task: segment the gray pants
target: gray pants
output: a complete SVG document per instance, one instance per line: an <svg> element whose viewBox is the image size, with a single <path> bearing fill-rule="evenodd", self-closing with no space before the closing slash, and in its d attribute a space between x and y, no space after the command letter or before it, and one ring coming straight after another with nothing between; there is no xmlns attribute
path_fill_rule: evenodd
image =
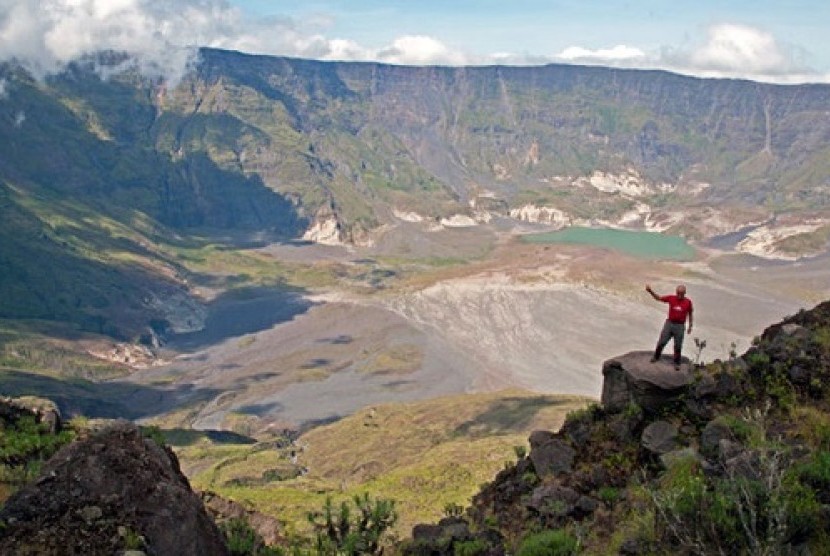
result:
<svg viewBox="0 0 830 556"><path fill-rule="evenodd" d="M680 363L681 353L685 331L685 323L676 323L666 320L661 332L655 352L655 358L660 358L664 348L670 339L674 338L674 362Z"/></svg>

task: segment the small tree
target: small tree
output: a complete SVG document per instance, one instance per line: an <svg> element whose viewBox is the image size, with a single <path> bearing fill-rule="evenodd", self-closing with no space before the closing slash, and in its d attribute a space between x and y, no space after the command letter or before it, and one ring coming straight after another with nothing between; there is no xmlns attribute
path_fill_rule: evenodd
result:
<svg viewBox="0 0 830 556"><path fill-rule="evenodd" d="M367 492L362 496L357 495L353 498L354 508L347 502L342 502L339 508L335 508L332 499L328 497L322 510L308 513L308 518L315 532L315 546L318 554L335 555L380 554L382 550L382 542L386 533L395 523L398 517L394 508L395 504L392 500L372 500Z"/></svg>

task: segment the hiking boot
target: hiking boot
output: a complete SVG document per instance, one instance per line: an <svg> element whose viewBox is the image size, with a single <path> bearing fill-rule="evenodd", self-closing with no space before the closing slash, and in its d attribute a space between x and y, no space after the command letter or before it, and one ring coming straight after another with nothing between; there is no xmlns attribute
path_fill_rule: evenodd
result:
<svg viewBox="0 0 830 556"><path fill-rule="evenodd" d="M653 363L657 362L659 357L653 356L650 358L650 362Z"/></svg>
<svg viewBox="0 0 830 556"><path fill-rule="evenodd" d="M676 362L674 364L674 368L676 371L680 371L681 369L681 364Z"/></svg>

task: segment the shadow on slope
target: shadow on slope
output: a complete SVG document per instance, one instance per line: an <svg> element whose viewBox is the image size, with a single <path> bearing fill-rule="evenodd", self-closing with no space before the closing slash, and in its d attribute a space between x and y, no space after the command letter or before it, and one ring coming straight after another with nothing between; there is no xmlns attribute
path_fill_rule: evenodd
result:
<svg viewBox="0 0 830 556"><path fill-rule="evenodd" d="M220 296L208 306L209 313L203 330L177 335L171 338L169 347L181 351L191 351L220 343L225 340L268 329L282 322L290 321L298 315L305 313L316 304L303 296L301 291L284 287L269 288L265 287L251 287L231 291Z"/></svg>
<svg viewBox="0 0 830 556"><path fill-rule="evenodd" d="M473 418L457 426L454 431L455 435L467 437L477 437L526 432L538 413L543 410L549 410L553 407L569 407L573 405L573 401L565 398L553 399L549 396L534 396L532 397L510 397L495 401L495 402Z"/></svg>
<svg viewBox="0 0 830 556"><path fill-rule="evenodd" d="M91 418L121 418L134 420L154 415L157 407L163 407L165 398L186 398L189 405L215 398L220 392L213 389L197 389L189 385L164 389L127 382L93 382L81 379L60 379L44 375L24 372L7 368L0 370L0 394L13 397L30 395L50 399L57 404L65 419L80 415Z"/></svg>

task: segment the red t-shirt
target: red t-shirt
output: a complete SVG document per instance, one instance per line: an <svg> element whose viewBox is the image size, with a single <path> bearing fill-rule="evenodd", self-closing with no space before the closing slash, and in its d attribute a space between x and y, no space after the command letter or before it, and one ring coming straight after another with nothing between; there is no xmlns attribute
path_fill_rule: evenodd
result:
<svg viewBox="0 0 830 556"><path fill-rule="evenodd" d="M692 312L693 309L691 300L687 297L681 299L674 295L668 295L660 298L660 300L669 304L668 319L674 323L685 323L688 314Z"/></svg>

